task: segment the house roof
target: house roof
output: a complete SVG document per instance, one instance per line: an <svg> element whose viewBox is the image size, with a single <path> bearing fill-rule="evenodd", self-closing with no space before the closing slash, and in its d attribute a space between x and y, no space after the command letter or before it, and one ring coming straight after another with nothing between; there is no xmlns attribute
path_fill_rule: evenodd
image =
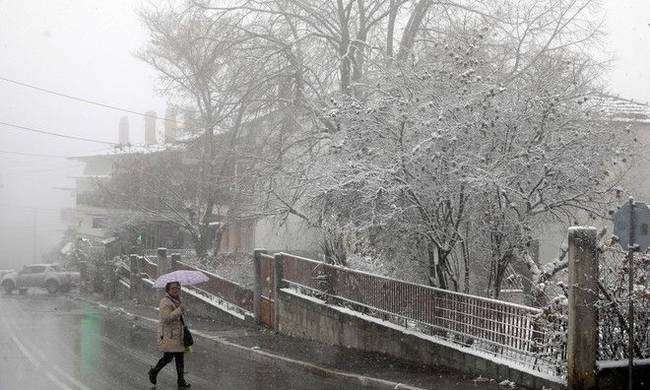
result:
<svg viewBox="0 0 650 390"><path fill-rule="evenodd" d="M107 148L87 155L71 156L67 159L83 161L99 157L122 156L132 154L148 154L171 150L181 150L190 142L200 137L200 134L195 133L191 134L185 134L180 135L176 139L174 143L160 143L149 145L140 144L134 145L120 145Z"/></svg>
<svg viewBox="0 0 650 390"><path fill-rule="evenodd" d="M79 160L83 161L99 157L104 157L119 156L131 154L147 154L159 152L167 150L174 150L180 147L176 144L155 144L151 145L136 145L118 146L109 148L87 155L72 156L67 158L73 160Z"/></svg>

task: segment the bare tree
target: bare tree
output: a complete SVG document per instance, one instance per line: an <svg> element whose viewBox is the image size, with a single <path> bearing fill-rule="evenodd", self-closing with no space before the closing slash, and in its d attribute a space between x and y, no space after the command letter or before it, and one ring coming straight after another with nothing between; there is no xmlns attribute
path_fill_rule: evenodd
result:
<svg viewBox="0 0 650 390"><path fill-rule="evenodd" d="M193 0L172 12L150 12L147 24L152 32L150 55L142 56L162 73L166 93L178 92L196 102L207 135L200 179L205 188L199 192L209 194L227 179L214 173L215 149L209 138L217 125L233 129L253 112L265 114L259 125L268 129L258 161L264 173L257 183L264 212L284 218L293 215L339 239L328 247L355 251L348 245L339 245L352 236L352 241L394 253L395 248L408 242L408 252L426 258L427 277L431 283L449 289L468 289L470 268L468 243L482 242L487 258L484 263L487 293L497 297L508 266L525 255L535 226L551 220L565 220L581 213L599 215L619 180L630 145L600 123L597 108L589 98L598 93L599 66L581 50L599 36L594 0L515 1L353 0L328 1L246 0L226 2ZM210 215L216 201L210 200L202 215Z"/></svg>
<svg viewBox="0 0 650 390"><path fill-rule="evenodd" d="M159 73L161 93L177 104L189 106L198 113L197 132L187 143L172 146L173 151L162 153L129 155L121 161L114 175L113 188L106 189L123 204L127 204L129 208L148 214L157 214L187 231L191 236L197 255L203 257L214 244L218 251L219 237L228 219L237 219L241 198L238 183L244 181L240 170L250 158L255 144L250 142L250 131L244 124L269 111L264 105L266 90L259 87L264 83L259 77L261 70L268 65L268 60L243 56L241 46L248 39L239 30L232 28L235 22L223 20L215 21L198 8L177 7L172 1L141 10L140 16L150 35L149 43L137 55ZM129 193L123 183L139 179L134 188L138 188L139 194ZM156 198L155 207L147 206L147 196ZM215 234L214 226L217 218L219 223Z"/></svg>

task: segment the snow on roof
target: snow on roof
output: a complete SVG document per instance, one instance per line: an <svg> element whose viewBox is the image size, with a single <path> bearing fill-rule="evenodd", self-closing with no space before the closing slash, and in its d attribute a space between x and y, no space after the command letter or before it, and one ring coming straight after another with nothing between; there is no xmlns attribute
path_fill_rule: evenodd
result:
<svg viewBox="0 0 650 390"><path fill-rule="evenodd" d="M83 160L97 157L116 156L131 154L147 154L170 150L178 149L180 145L172 144L155 144L151 145L135 145L117 146L113 147L87 155L73 156L67 158L75 160Z"/></svg>
<svg viewBox="0 0 650 390"><path fill-rule="evenodd" d="M618 96L608 95L605 94L593 99L601 104L603 112L610 120L620 122L627 122L650 123L650 105L647 103L640 102L630 99L623 98Z"/></svg>
<svg viewBox="0 0 650 390"><path fill-rule="evenodd" d="M160 143L149 145L138 144L134 145L118 145L87 155L71 156L67 159L76 160L84 160L98 157L121 156L131 154L148 154L171 150L179 150L184 148L186 144L200 137L200 134L196 133L185 133L178 135L173 143Z"/></svg>

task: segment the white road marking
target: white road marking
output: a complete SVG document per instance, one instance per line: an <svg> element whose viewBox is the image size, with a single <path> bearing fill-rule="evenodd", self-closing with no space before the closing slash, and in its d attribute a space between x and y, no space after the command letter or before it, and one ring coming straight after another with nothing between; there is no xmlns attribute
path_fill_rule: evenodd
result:
<svg viewBox="0 0 650 390"><path fill-rule="evenodd" d="M47 367L52 369L62 377L69 382L73 384L78 388L82 390L92 390L86 386L75 378L69 374L57 365L51 362L47 357L44 352L37 348L32 344L28 342L25 342L36 354ZM29 348L23 345L24 350L29 354ZM19 342L16 338L15 342ZM34 360L38 360L35 357Z"/></svg>
<svg viewBox="0 0 650 390"><path fill-rule="evenodd" d="M48 360L44 353L30 344L30 346L36 353L41 358L42 362L32 353L28 347L23 344L14 333L4 317L0 317L0 319L5 327L8 331L11 339L20 351L30 362L35 368L40 369L42 365L46 368L53 368L58 374L62 376L81 390L92 390L87 387L65 372L59 367L52 363L48 364ZM64 383L56 376L46 370L45 375L62 390L75 390Z"/></svg>
<svg viewBox="0 0 650 390"><path fill-rule="evenodd" d="M40 368L40 364L39 362L23 344L18 340L16 336L12 335L10 337L11 339L16 345L21 352L36 368Z"/></svg>
<svg viewBox="0 0 650 390"><path fill-rule="evenodd" d="M58 374L62 376L70 382L72 383L78 388L82 390L92 390L86 386L82 383L66 372L55 364L51 364L51 366Z"/></svg>
<svg viewBox="0 0 650 390"><path fill-rule="evenodd" d="M69 387L58 379L58 378L49 372L46 372L46 376L54 383L60 388L63 390L73 390L73 389Z"/></svg>

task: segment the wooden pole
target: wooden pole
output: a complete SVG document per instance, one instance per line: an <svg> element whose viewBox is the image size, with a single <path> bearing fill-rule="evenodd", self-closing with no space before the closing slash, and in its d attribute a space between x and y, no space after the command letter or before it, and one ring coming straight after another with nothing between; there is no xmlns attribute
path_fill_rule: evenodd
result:
<svg viewBox="0 0 650 390"><path fill-rule="evenodd" d="M598 350L598 314L595 308L598 296L598 265L597 232L596 228L590 227L571 227L568 234L569 254L569 319L567 361L567 382L569 390L597 390L597 369L596 365Z"/></svg>
<svg viewBox="0 0 650 390"><path fill-rule="evenodd" d="M636 244L635 229L636 225L635 210L635 204L633 199L631 196L629 200L630 210L630 223L629 230L628 253L628 297L628 381L628 389L633 390L633 376L634 354L634 304L633 299L634 277L634 252L637 247Z"/></svg>
<svg viewBox="0 0 650 390"><path fill-rule="evenodd" d="M261 306L260 299L262 292L261 269L261 260L260 255L269 253L263 249L255 249L254 252L254 313L257 324L261 323Z"/></svg>
<svg viewBox="0 0 650 390"><path fill-rule="evenodd" d="M284 287L282 282L284 265L283 260L284 254L280 253L274 255L274 260L273 291L274 310L273 325L275 330L279 331L280 308L279 301L279 290Z"/></svg>

